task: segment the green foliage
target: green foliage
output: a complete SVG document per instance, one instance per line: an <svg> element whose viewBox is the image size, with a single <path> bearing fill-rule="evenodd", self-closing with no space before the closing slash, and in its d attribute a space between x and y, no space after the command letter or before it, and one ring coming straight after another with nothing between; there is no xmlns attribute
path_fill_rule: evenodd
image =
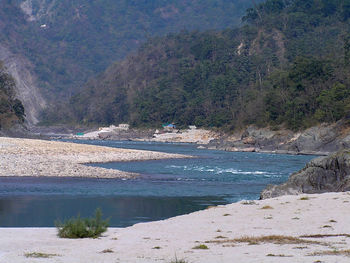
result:
<svg viewBox="0 0 350 263"><path fill-rule="evenodd" d="M51 258L56 256L60 256L57 254L51 254L39 252L34 252L30 253L26 253L25 254L24 253L25 257L30 258Z"/></svg>
<svg viewBox="0 0 350 263"><path fill-rule="evenodd" d="M206 249L204 250L209 249L208 246L204 245L205 244L201 244L199 245L198 245L192 248L193 249Z"/></svg>
<svg viewBox="0 0 350 263"><path fill-rule="evenodd" d="M62 238L95 238L99 237L102 233L106 231L108 226L108 220L102 220L102 213L100 209L97 209L95 213L95 218L81 218L78 214L78 217L69 219L63 223L59 222L56 222L56 226L58 230L58 236Z"/></svg>
<svg viewBox="0 0 350 263"><path fill-rule="evenodd" d="M6 71L0 60L0 129L7 129L17 123L23 123L25 114L23 105L22 105L21 101L15 98L15 83L13 79Z"/></svg>
<svg viewBox="0 0 350 263"><path fill-rule="evenodd" d="M294 130L305 128L320 122L332 122L350 116L349 96L348 92L350 84L349 64L350 50L349 45L350 28L346 16L348 0L268 0L247 10L246 14L243 18L244 24L241 28L227 29L223 31L193 32L184 31L180 33L150 39L139 49L138 53L112 66L96 80L90 81L82 92L73 96L71 103L76 120L85 124L94 123L106 124L128 122L135 126L155 126L165 123L175 123L181 126L194 124L200 127L218 127L222 129L231 129L250 124L276 127L283 125Z"/></svg>
<svg viewBox="0 0 350 263"><path fill-rule="evenodd" d="M19 4L25 1L1 0L0 17L0 42L17 54L21 54L30 60L34 66L34 70L40 81L40 85L49 96L53 103L64 100L79 89L88 79L103 71L116 60L120 60L136 49L149 38L173 32L179 32L184 29L194 30L220 29L239 24L241 16L246 8L251 5L250 1L242 0L204 0L198 1L168 0L136 1L114 0L95 1L85 0L62 0L58 1L46 0L30 0L33 10L33 14L37 19L31 22L26 21L26 15L20 10ZM45 28L40 26L46 24Z"/></svg>
<svg viewBox="0 0 350 263"><path fill-rule="evenodd" d="M323 90L319 96L318 95L317 102L319 103L319 107L316 112L315 115L316 118L321 121L332 122L336 121L344 117L347 109L347 107L350 103L350 89L343 84L337 83L331 89L327 90Z"/></svg>

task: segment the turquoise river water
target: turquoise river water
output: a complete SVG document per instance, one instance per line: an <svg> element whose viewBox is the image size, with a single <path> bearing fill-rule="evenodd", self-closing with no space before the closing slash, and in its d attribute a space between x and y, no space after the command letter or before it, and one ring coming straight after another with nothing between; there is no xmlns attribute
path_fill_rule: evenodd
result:
<svg viewBox="0 0 350 263"><path fill-rule="evenodd" d="M110 218L110 226L123 227L132 225L136 223L163 219L200 210L212 205L225 204L245 199L258 199L261 191L268 184L274 184L281 183L287 180L290 174L300 169L315 156L287 155L256 153L244 153L197 149L195 145L139 142L113 141L77 141L83 143L101 145L112 147L139 149L194 155L198 157L193 159L178 159L151 161L99 164L92 165L140 173L140 178L127 180L115 179L54 178L14 178L6 177L0 178L0 227L53 226L56 219L64 220L78 214L84 217L92 215L97 207L101 208L105 217Z"/></svg>

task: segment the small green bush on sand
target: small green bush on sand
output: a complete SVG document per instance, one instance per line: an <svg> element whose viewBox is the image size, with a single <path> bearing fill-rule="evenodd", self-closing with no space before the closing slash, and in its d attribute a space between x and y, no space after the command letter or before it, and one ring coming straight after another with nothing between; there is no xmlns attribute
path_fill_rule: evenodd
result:
<svg viewBox="0 0 350 263"><path fill-rule="evenodd" d="M197 246L196 246L191 249L209 249L206 245L202 244Z"/></svg>
<svg viewBox="0 0 350 263"><path fill-rule="evenodd" d="M25 257L30 258L49 258L57 256L60 256L57 254L51 254L39 252L34 252L30 253L25 253Z"/></svg>
<svg viewBox="0 0 350 263"><path fill-rule="evenodd" d="M106 231L108 227L108 220L102 220L102 213L100 209L96 209L94 218L81 218L79 215L75 218L69 219L63 223L59 222L60 221L54 222L58 230L58 236L62 238L95 238L99 237L102 233Z"/></svg>

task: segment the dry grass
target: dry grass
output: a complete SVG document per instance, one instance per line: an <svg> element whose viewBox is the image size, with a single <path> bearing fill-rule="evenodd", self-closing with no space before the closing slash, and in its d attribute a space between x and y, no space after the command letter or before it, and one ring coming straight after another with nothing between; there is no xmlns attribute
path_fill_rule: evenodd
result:
<svg viewBox="0 0 350 263"><path fill-rule="evenodd" d="M281 254L275 255L277 254L268 254L265 256L272 257L294 257L291 255L287 255Z"/></svg>
<svg viewBox="0 0 350 263"><path fill-rule="evenodd" d="M215 239L227 239L227 237L223 236L219 235L221 236L216 236Z"/></svg>
<svg viewBox="0 0 350 263"><path fill-rule="evenodd" d="M302 197L298 200L309 200L311 198L307 197Z"/></svg>
<svg viewBox="0 0 350 263"><path fill-rule="evenodd" d="M308 247L306 246L298 246L296 247L291 248L294 249L300 249L300 250L304 249L308 249Z"/></svg>
<svg viewBox="0 0 350 263"><path fill-rule="evenodd" d="M350 257L350 249L346 249L348 250L333 250L323 251L319 251L308 254L308 256L324 256L328 255L341 256L345 256Z"/></svg>
<svg viewBox="0 0 350 263"><path fill-rule="evenodd" d="M350 234L316 234L314 235L304 235L299 237L302 238L321 238L336 237L346 237L350 238Z"/></svg>
<svg viewBox="0 0 350 263"><path fill-rule="evenodd" d="M24 257L31 258L49 258L59 256L58 254L51 254L39 252L33 252L31 253L27 253L23 254L26 256Z"/></svg>
<svg viewBox="0 0 350 263"><path fill-rule="evenodd" d="M272 209L274 208L268 205L265 206L264 205L261 209L265 210Z"/></svg>
<svg viewBox="0 0 350 263"><path fill-rule="evenodd" d="M242 201L241 204L244 205L257 205L257 203L255 201L251 200L244 200L246 201Z"/></svg>
<svg viewBox="0 0 350 263"><path fill-rule="evenodd" d="M268 236L264 236L256 237L244 236L240 238L224 240L218 240L208 241L205 243L247 243L250 245L258 245L264 243L269 243L281 245L288 244L312 244L323 245L327 245L327 243L325 243L317 241L307 240L300 238L288 236L275 235L272 235Z"/></svg>
<svg viewBox="0 0 350 263"><path fill-rule="evenodd" d="M111 249L106 249L100 252L101 253L113 253L115 252Z"/></svg>

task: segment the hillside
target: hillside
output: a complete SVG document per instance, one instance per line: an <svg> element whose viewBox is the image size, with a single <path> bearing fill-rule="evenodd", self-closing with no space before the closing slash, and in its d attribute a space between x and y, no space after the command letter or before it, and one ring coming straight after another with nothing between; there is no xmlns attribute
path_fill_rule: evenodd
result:
<svg viewBox="0 0 350 263"><path fill-rule="evenodd" d="M350 0L289 0L269 0L253 8L248 9L242 20L246 23L240 28L221 31L193 32L184 31L179 34L171 34L151 39L139 49L137 53L112 66L97 78L88 82L82 92L71 99L72 113L77 121L84 123L101 123L106 124L128 122L135 126L147 126L170 122L180 125L194 124L203 127L217 127L232 129L250 124L276 127L283 125L294 130L309 127L321 122L331 122L350 117L349 65L350 61Z"/></svg>
<svg viewBox="0 0 350 263"><path fill-rule="evenodd" d="M6 72L1 61L0 62L0 131L5 130L10 128L16 124L23 123L25 115L24 112L24 108L20 100L16 99L16 95L14 89L15 84L13 78L9 75Z"/></svg>
<svg viewBox="0 0 350 263"><path fill-rule="evenodd" d="M45 100L49 100L49 106L58 101L64 101L77 91L88 79L103 71L114 61L123 58L128 54L133 51L148 38L152 36L163 35L170 32L179 32L184 29L194 30L217 29L239 24L239 19L245 9L251 5L250 1L240 0L198 0L194 1L180 0L129 1L121 0L87 1L87 0L0 0L0 45L8 49L12 54L21 56L28 60L30 65L28 69L36 80L33 85L38 86Z"/></svg>

